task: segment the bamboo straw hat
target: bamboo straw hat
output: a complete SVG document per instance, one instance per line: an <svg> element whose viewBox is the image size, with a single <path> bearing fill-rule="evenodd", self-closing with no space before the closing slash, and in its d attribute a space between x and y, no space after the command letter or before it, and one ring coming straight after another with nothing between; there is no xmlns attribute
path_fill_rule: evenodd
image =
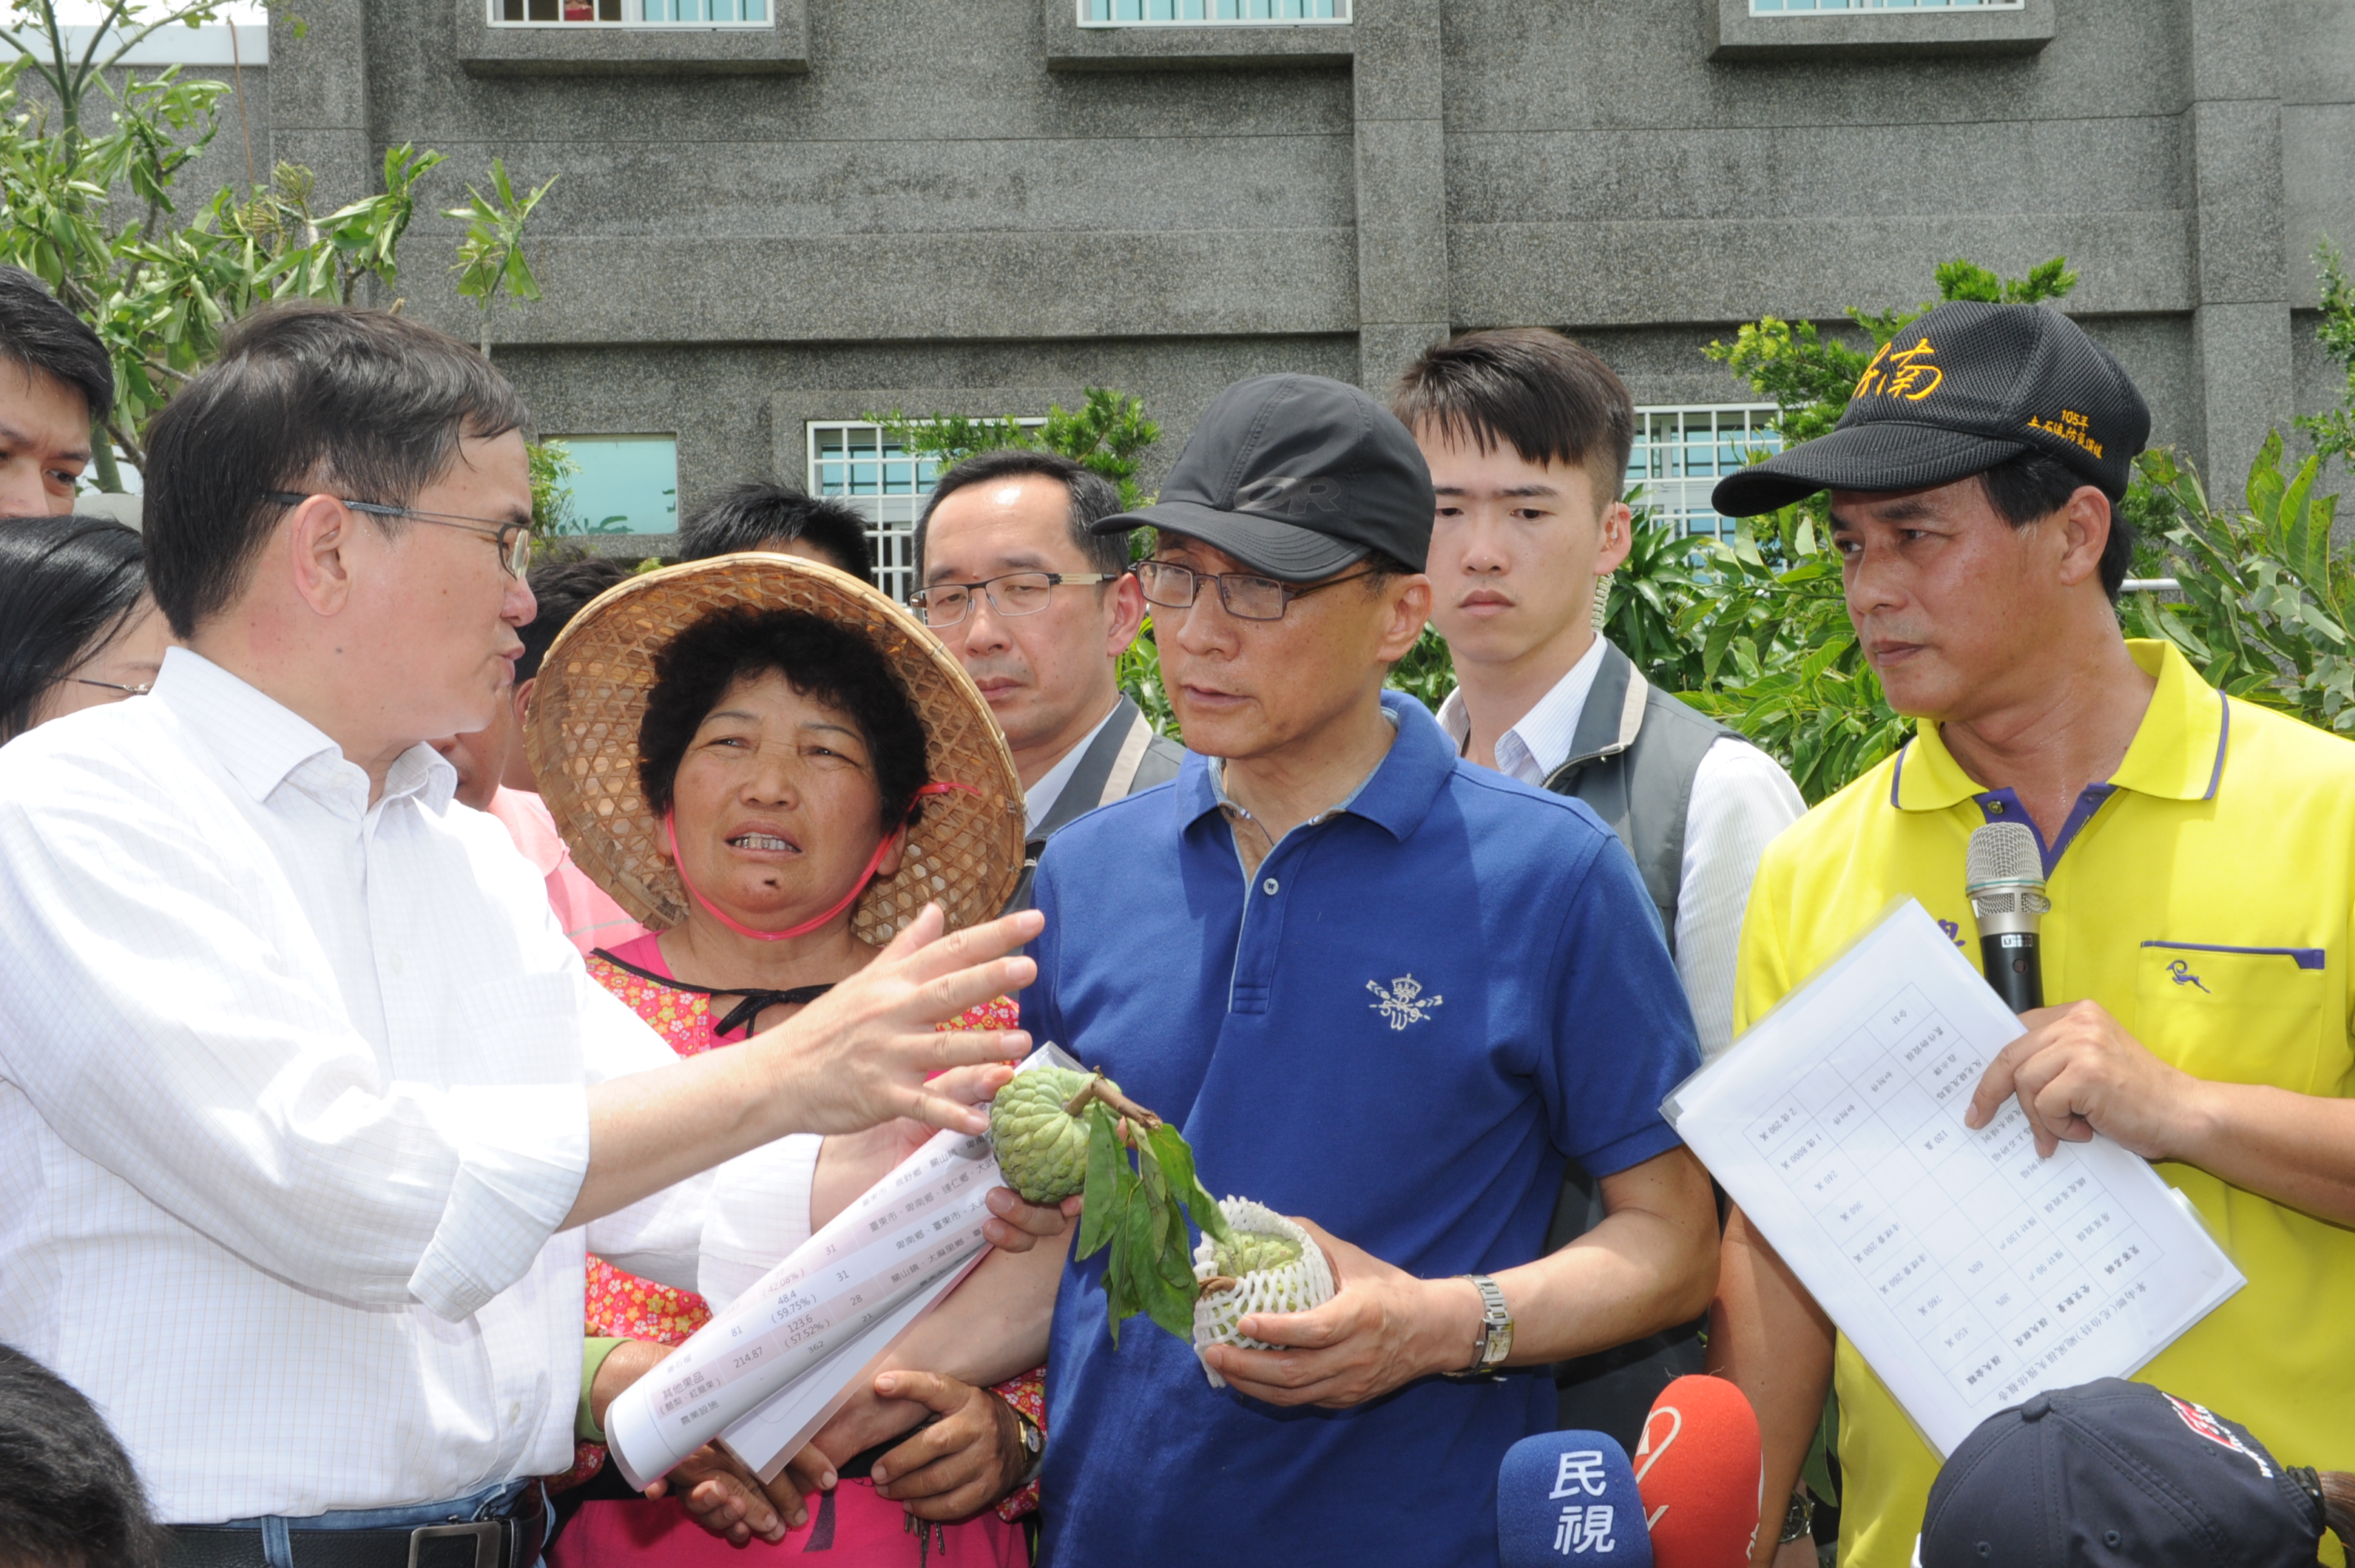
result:
<svg viewBox="0 0 2355 1568"><path fill-rule="evenodd" d="M943 904L951 931L995 918L1013 894L1024 860L1025 800L1010 752L972 679L908 612L863 582L832 568L777 554L746 552L681 565L634 577L593 600L561 633L543 658L523 739L549 810L579 866L627 912L650 928L669 929L687 917L687 890L665 848L665 825L645 800L639 778L641 721L655 677L654 660L677 635L717 611L738 606L803 611L867 635L904 684L927 737L928 778L954 787L926 796L896 873L869 882L853 910L853 931L870 944L886 943L930 901Z"/></svg>

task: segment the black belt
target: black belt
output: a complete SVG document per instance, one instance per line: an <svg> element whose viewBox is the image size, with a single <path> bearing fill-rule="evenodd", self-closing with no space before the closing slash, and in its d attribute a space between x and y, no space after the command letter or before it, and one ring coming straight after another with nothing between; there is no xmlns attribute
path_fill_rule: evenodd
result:
<svg viewBox="0 0 2355 1568"><path fill-rule="evenodd" d="M545 1493L536 1483L507 1503L496 1517L417 1526L344 1530L289 1528L293 1568L533 1568L545 1543ZM169 1568L265 1568L264 1533L258 1525L170 1526Z"/></svg>

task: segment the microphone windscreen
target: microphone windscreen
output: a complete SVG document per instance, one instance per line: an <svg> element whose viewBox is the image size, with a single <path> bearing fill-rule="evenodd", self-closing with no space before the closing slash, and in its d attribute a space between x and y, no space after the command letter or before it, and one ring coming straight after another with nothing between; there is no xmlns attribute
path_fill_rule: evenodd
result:
<svg viewBox="0 0 2355 1568"><path fill-rule="evenodd" d="M2041 849L2035 831L2025 822L2008 820L1987 823L1973 830L1966 843L1966 886L1973 889L1989 885L2043 884L2044 879Z"/></svg>
<svg viewBox="0 0 2355 1568"><path fill-rule="evenodd" d="M1643 1504L1628 1456L1615 1440L1596 1431L1557 1431L1523 1439L1508 1452L1499 1469L1497 1499L1500 1568L1561 1568L1564 1563L1600 1563L1621 1568L1649 1568L1654 1560L1645 1528Z"/></svg>
<svg viewBox="0 0 2355 1568"><path fill-rule="evenodd" d="M1662 1568L1742 1568L1748 1563L1761 1516L1763 1458L1759 1424L1748 1400L1732 1382L1717 1378L1689 1374L1674 1380L1662 1391L1647 1416L1634 1463L1645 1509L1654 1561Z"/></svg>

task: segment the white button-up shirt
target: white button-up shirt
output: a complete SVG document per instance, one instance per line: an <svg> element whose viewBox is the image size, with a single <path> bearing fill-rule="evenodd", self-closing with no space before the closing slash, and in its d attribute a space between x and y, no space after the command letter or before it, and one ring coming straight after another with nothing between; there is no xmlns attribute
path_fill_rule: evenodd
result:
<svg viewBox="0 0 2355 1568"><path fill-rule="evenodd" d="M1712 1059L1730 1045L1739 939L1751 886L1764 848L1778 833L1806 812L1805 801L1783 768L1762 749L1727 737L1715 742L1701 755L1689 802L1678 899L1674 956L1691 1007L1704 1060ZM1498 770L1537 788L1568 760L1580 720L1599 670L1605 641L1598 635L1573 667L1495 744ZM1469 719L1459 691L1451 691L1439 710L1440 722L1461 748L1468 741Z"/></svg>
<svg viewBox="0 0 2355 1568"><path fill-rule="evenodd" d="M198 656L172 650L149 697L75 713L0 747L0 1334L91 1395L126 1444L162 1520L187 1523L433 1501L568 1465L581 1360L584 1244L632 1269L692 1286L709 1180L687 1183L589 1228L559 1232L588 1166L587 1084L674 1061L656 1035L591 978L550 913L539 877L493 817L451 805L455 773L422 745L399 758L373 806L365 773L309 722Z"/></svg>

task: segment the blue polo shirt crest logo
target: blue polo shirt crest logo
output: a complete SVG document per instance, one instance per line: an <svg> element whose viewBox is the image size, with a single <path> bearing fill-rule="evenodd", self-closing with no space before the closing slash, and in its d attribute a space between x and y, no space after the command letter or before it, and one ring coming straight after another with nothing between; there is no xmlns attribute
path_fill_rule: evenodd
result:
<svg viewBox="0 0 2355 1568"><path fill-rule="evenodd" d="M1380 1013L1393 1031L1402 1030L1412 1024L1427 1021L1430 1010L1444 1004L1444 997L1436 995L1423 997L1422 984L1410 975L1394 978L1387 990L1377 982L1369 980L1365 986L1378 999L1369 1007Z"/></svg>

